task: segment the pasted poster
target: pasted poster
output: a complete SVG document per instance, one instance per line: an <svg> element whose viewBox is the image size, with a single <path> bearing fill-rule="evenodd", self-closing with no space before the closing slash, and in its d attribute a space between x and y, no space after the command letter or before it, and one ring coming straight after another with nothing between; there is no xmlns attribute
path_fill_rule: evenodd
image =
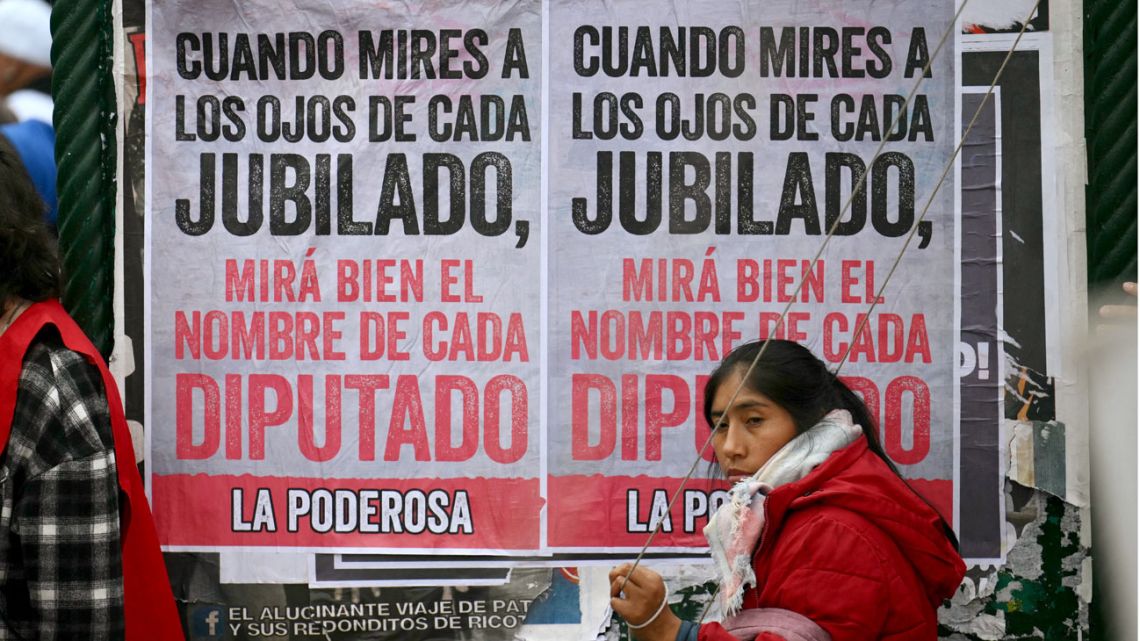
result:
<svg viewBox="0 0 1140 641"><path fill-rule="evenodd" d="M550 547L562 551L638 550L658 522L657 548L680 550L703 545L701 530L723 495L705 483L691 483L670 510L667 505L709 435L703 409L705 377L732 346L767 335L801 341L833 367L863 396L882 426L884 449L916 488L951 521L954 495L955 229L953 186L939 191L883 297L868 317L871 303L933 191L954 144L954 64L948 50L932 57L954 14L951 4L854 2L673 3L648 12L644 2L552 2L549 68L549 203L549 515ZM836 234L817 263L811 260L837 219ZM844 209L858 176L864 185ZM776 324L788 303L793 303L782 327Z"/></svg>
<svg viewBox="0 0 1140 641"><path fill-rule="evenodd" d="M477 550L508 554L539 549L543 450L540 429L540 158L541 6L536 2L454 6L443 2L384 7L368 4L186 3L151 4L148 66L148 323L150 482L160 539L170 550L260 546L326 549L380 548Z"/></svg>
<svg viewBox="0 0 1140 641"><path fill-rule="evenodd" d="M731 347L768 334L804 342L842 373L880 419L886 451L918 489L952 521L955 513L955 224L953 188L940 190L877 308L863 319L932 192L955 141L954 68L951 45L934 55L954 9L942 2L889 7L863 0L820 7L780 1L753 7L710 2L662 4L539 2L390 5L151 4L147 41L147 377L150 484L161 540L171 550L266 547L337 551L596 557L638 549L656 521L662 527L656 551L690 553L703 546L700 529L722 495L706 483L691 486L669 513L664 506L708 435L701 414L704 377ZM837 235L815 265L812 258L835 221ZM782 327L775 323L788 302L795 302ZM844 206L864 171L863 188Z"/></svg>

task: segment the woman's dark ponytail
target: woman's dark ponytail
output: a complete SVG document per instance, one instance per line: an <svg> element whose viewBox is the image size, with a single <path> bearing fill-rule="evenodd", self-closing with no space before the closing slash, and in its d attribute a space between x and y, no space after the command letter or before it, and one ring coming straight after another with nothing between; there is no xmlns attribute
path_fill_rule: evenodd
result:
<svg viewBox="0 0 1140 641"><path fill-rule="evenodd" d="M831 380L837 401L835 407L847 410L851 415L853 422L861 427L868 443L869 449L887 465L893 473L901 477L899 470L886 454L879 439L879 429L864 401L839 378L833 375Z"/></svg>

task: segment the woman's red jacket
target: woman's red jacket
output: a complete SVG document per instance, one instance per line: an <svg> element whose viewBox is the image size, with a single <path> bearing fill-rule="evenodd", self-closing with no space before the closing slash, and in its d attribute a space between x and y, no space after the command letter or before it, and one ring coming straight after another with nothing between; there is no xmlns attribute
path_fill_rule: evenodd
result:
<svg viewBox="0 0 1140 641"><path fill-rule="evenodd" d="M765 527L753 563L759 585L744 594L743 608L780 608L802 614L823 628L834 641L875 640L933 640L937 638L936 609L955 592L965 572L965 564L943 531L942 523L935 511L889 470L885 463L869 450L865 437L837 452L802 480L776 488L767 498ZM699 630L699 641L737 641L717 623L708 623ZM758 641L773 641L781 637L765 632Z"/></svg>

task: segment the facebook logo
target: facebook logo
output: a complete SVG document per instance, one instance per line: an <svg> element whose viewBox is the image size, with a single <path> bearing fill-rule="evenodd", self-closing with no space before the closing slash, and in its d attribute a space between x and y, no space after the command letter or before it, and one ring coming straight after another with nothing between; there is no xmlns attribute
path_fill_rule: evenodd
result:
<svg viewBox="0 0 1140 641"><path fill-rule="evenodd" d="M225 633L225 616L220 606L199 606L194 608L191 613L191 636L196 639L221 639Z"/></svg>

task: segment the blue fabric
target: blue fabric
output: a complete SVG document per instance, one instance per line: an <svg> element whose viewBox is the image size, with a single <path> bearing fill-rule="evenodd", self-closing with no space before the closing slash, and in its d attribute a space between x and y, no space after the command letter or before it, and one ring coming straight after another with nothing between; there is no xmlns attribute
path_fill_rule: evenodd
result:
<svg viewBox="0 0 1140 641"><path fill-rule="evenodd" d="M675 641L697 641L698 635L699 625L691 621L683 620L681 622L681 626L675 638Z"/></svg>
<svg viewBox="0 0 1140 641"><path fill-rule="evenodd" d="M51 225L56 226L57 208L56 176L57 172L54 155L55 139L54 129L50 124L37 120L27 120L17 123L0 125L0 133L9 140L19 155L23 164L30 176L37 192L43 200L47 208L47 220Z"/></svg>

